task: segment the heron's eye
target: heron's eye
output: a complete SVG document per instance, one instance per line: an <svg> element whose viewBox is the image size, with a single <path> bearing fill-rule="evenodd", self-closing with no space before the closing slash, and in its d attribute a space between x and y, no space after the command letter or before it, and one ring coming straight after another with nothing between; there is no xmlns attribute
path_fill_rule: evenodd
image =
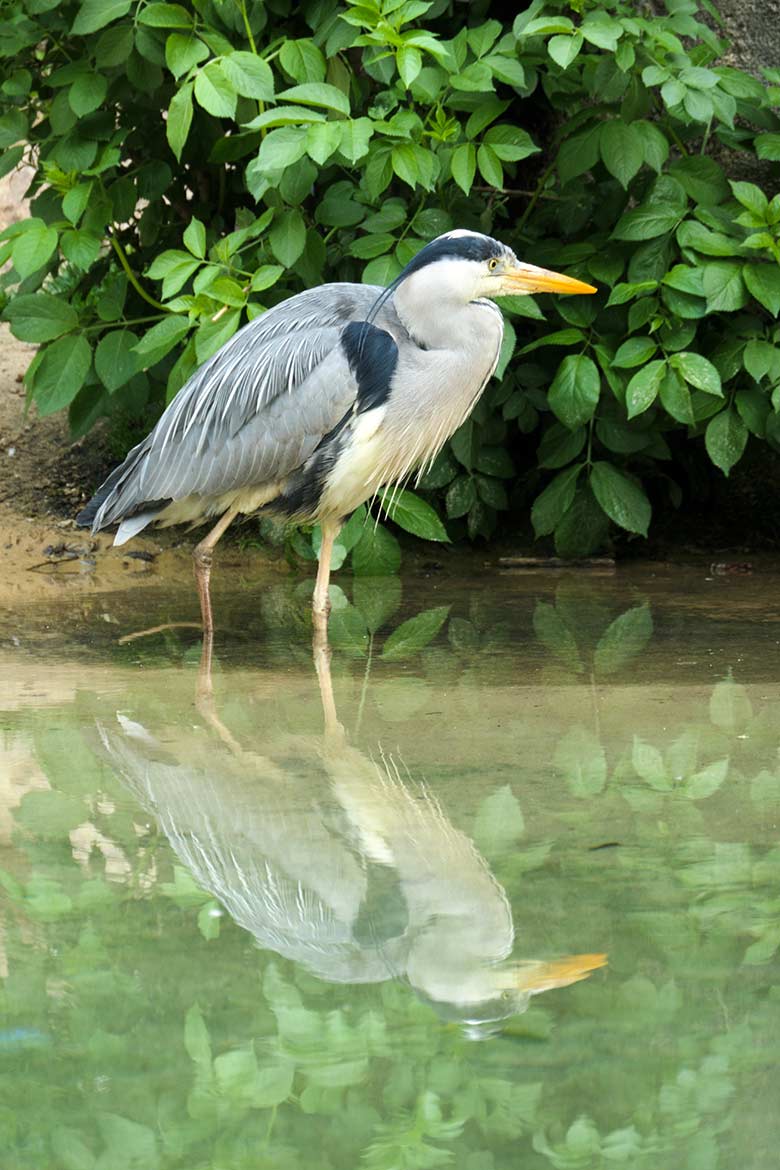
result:
<svg viewBox="0 0 780 1170"><path fill-rule="evenodd" d="M493 258L489 260L488 265L489 270L491 271L495 270L498 266L499 262L497 258Z"/></svg>

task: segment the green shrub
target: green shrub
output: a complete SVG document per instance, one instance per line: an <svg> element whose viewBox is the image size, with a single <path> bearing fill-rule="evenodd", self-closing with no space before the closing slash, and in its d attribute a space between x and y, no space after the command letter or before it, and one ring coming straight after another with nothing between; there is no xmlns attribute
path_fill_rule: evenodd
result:
<svg viewBox="0 0 780 1170"><path fill-rule="evenodd" d="M780 160L779 70L764 84L738 69L716 65L725 45L692 0L668 0L665 16L627 0L536 0L510 23L499 4L416 0L268 0L195 0L184 4L110 0L6 0L0 47L5 64L0 129L3 174L25 159L35 167L31 217L0 236L0 261L12 261L4 283L15 290L4 313L17 337L42 344L27 373L28 390L41 414L67 408L75 436L106 414L146 427L194 370L244 323L280 299L326 279L387 283L427 240L456 225L495 233L531 262L572 271L600 285L598 297L506 303L508 334L497 379L422 484L447 520L450 536L488 537L529 510L538 536L551 534L562 555L584 554L604 543L610 521L629 533L647 534L653 500L678 506L688 466L701 448L728 475L752 436L780 450L780 355L775 317L780 307L780 196L769 199L754 181L757 159ZM436 518L423 509L417 526L430 536Z"/></svg>

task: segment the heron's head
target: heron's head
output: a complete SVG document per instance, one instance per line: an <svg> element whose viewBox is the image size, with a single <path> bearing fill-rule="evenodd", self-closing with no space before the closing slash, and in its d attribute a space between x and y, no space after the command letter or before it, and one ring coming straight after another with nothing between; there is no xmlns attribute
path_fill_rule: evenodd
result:
<svg viewBox="0 0 780 1170"><path fill-rule="evenodd" d="M439 236L421 249L405 268L394 283L398 289L407 283L425 285L428 292L441 300L469 302L479 298L551 292L570 294L594 293L597 289L583 281L519 261L512 250L500 241L477 232L458 229Z"/></svg>

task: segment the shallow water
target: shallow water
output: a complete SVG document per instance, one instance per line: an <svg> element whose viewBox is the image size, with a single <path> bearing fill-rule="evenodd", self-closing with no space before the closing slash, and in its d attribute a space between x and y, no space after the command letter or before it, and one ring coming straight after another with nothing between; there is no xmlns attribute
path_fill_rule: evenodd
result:
<svg viewBox="0 0 780 1170"><path fill-rule="evenodd" d="M468 581L442 575L347 585L332 620L332 663L311 661L303 584L239 590L227 582L215 598L218 620L213 700L198 698L198 631L179 629L120 645L118 637L146 625L192 617L190 599L163 591L58 599L0 619L0 1024L0 1160L3 1170L288 1170L367 1170L646 1167L741 1170L775 1166L780 1133L775 1084L780 1015L777 948L780 943L780 613L774 572L718 575L706 566L599 577L584 573L483 575Z"/></svg>

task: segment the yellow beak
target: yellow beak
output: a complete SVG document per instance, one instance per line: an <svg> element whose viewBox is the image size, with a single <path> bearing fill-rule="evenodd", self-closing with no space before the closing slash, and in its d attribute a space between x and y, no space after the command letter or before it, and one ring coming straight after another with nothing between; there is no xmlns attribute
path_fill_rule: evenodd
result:
<svg viewBox="0 0 780 1170"><path fill-rule="evenodd" d="M607 964L607 955L602 953L570 955L557 960L521 963L515 964L504 971L504 986L511 987L533 994L552 989L564 987L588 977L591 973Z"/></svg>
<svg viewBox="0 0 780 1170"><path fill-rule="evenodd" d="M565 294L591 294L597 291L595 287L577 279L528 264L519 263L504 274L502 293L506 295L527 294L541 292L555 292Z"/></svg>

